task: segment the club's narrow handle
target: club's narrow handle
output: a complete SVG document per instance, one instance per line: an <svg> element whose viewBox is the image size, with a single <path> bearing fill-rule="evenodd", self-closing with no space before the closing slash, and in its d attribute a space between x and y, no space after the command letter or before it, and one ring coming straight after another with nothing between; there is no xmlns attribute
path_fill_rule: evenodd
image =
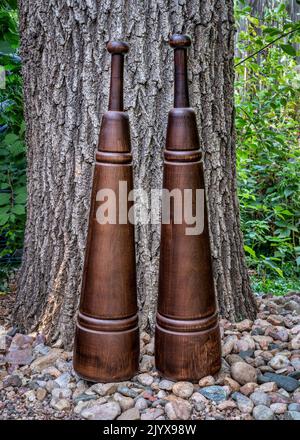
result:
<svg viewBox="0 0 300 440"><path fill-rule="evenodd" d="M129 46L125 42L119 41L110 41L107 46L107 50L112 54L111 65L111 79L110 86L109 107L109 111L124 111L123 102L123 82L124 60L124 56L129 50Z"/></svg>
<svg viewBox="0 0 300 440"><path fill-rule="evenodd" d="M190 37L186 35L173 34L169 41L170 46L174 49L174 108L180 108L189 107L189 94L188 90L187 69L187 48L191 45L191 41Z"/></svg>

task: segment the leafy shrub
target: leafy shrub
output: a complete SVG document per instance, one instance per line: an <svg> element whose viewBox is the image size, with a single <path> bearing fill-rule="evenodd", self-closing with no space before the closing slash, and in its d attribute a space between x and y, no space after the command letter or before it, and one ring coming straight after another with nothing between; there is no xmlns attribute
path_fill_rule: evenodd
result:
<svg viewBox="0 0 300 440"><path fill-rule="evenodd" d="M5 74L5 82L0 89L0 212L0 259L1 267L0 280L4 277L7 271L7 266L20 262L20 257L17 251L22 248L25 222L26 216L25 212L26 200L26 170L23 110L21 67L20 58L17 54L19 44L16 2L12 1L5 1L1 3L0 16L0 63Z"/></svg>
<svg viewBox="0 0 300 440"><path fill-rule="evenodd" d="M254 286L262 291L270 289L270 278L296 278L299 274L300 257L299 234L300 212L300 168L299 125L300 109L299 105L300 71L295 58L296 52L294 43L300 43L300 23L290 23L284 3L280 3L278 7L271 10L265 8L262 19L251 16L251 7L245 6L245 2L239 2L236 9L237 19L247 30L240 30L237 45L239 56L236 60L236 85L235 90L237 141L237 159L242 228L244 233L245 247L249 265L260 280L254 280ZM243 61L243 57L259 51L263 46L265 49ZM282 290L283 282L278 280L278 287ZM300 283L294 285L300 287Z"/></svg>

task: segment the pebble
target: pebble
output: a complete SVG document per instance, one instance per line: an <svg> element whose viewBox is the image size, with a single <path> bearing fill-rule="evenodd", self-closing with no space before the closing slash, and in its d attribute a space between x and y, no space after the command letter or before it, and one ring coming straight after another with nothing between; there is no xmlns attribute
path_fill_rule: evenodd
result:
<svg viewBox="0 0 300 440"><path fill-rule="evenodd" d="M300 348L300 333L298 334L292 339L290 343L291 347L291 349L295 350L299 350ZM300 308L300 305L299 306Z"/></svg>
<svg viewBox="0 0 300 440"><path fill-rule="evenodd" d="M57 399L52 399L50 403L51 407L59 411L64 411L70 409L70 401L66 399L62 399L56 400Z"/></svg>
<svg viewBox="0 0 300 440"><path fill-rule="evenodd" d="M186 381L176 382L163 378L155 368L153 352L154 338L145 332L141 332L141 359L139 373L132 380L119 383L101 383L91 384L79 378L74 371L72 365L72 352L64 351L58 345L50 347L45 344L45 338L41 335L22 335L15 330L9 336L5 328L0 326L0 410L2 418L59 418L63 419L74 418L102 420L184 420L199 419L216 420L220 419L267 420L275 418L279 419L298 420L300 411L300 317L288 309L290 304L300 306L300 296L295 294L287 297L275 297L257 298L259 307L257 319L253 322L247 319L237 323L231 323L225 319L220 320L222 340L222 367L216 375L201 378L197 384Z"/></svg>
<svg viewBox="0 0 300 440"><path fill-rule="evenodd" d="M67 372L66 372L62 374L56 379L55 378L55 383L59 385L59 387L63 388L67 387L71 379L71 375Z"/></svg>
<svg viewBox="0 0 300 440"><path fill-rule="evenodd" d="M36 391L36 397L39 401L43 401L47 395L47 391L43 388L38 388Z"/></svg>
<svg viewBox="0 0 300 440"><path fill-rule="evenodd" d="M264 374L266 375L260 376L260 379L261 383L266 382L270 382L270 381L274 382L280 387L284 388L286 391L291 392L295 391L299 386L299 382L296 379L286 376L268 372Z"/></svg>
<svg viewBox="0 0 300 440"><path fill-rule="evenodd" d="M143 410L148 408L149 404L147 400L141 397L137 399L135 403L135 406L138 410L143 411Z"/></svg>
<svg viewBox="0 0 300 440"><path fill-rule="evenodd" d="M31 370L35 372L40 372L44 369L48 367L53 365L58 358L61 352L61 350L57 349L52 349L49 353L49 354L42 356L33 361L30 366Z"/></svg>
<svg viewBox="0 0 300 440"><path fill-rule="evenodd" d="M123 396L134 398L138 396L139 394L138 392L131 389L126 386L119 386L118 385L117 390L119 393L125 395Z"/></svg>
<svg viewBox="0 0 300 440"><path fill-rule="evenodd" d="M207 405L209 402L203 395L197 392L195 392L191 397L191 401L196 411L199 411L197 412L204 410Z"/></svg>
<svg viewBox="0 0 300 440"><path fill-rule="evenodd" d="M279 369L287 367L290 363L289 359L287 357L280 354L277 354L270 360L269 365L275 370L279 370Z"/></svg>
<svg viewBox="0 0 300 440"><path fill-rule="evenodd" d="M149 408L151 409L146 409L141 415L141 420L155 420L157 419L164 414L164 410L159 408Z"/></svg>
<svg viewBox="0 0 300 440"><path fill-rule="evenodd" d="M249 396L250 398L253 402L255 406L261 405L270 406L271 402L271 398L265 393L260 391L256 391Z"/></svg>
<svg viewBox="0 0 300 440"><path fill-rule="evenodd" d="M173 385L172 390L172 391L175 395L184 399L188 399L193 393L194 392L194 388L193 383L181 381L183 382L178 382Z"/></svg>
<svg viewBox="0 0 300 440"><path fill-rule="evenodd" d="M266 406L264 405L257 405L253 410L253 416L255 420L273 420L274 418L274 414L272 410Z"/></svg>
<svg viewBox="0 0 300 440"><path fill-rule="evenodd" d="M170 402L168 402L165 406L165 411L168 418L168 419L173 420L188 420L190 416L192 409L192 408L191 404L186 401L178 400L174 400Z"/></svg>
<svg viewBox="0 0 300 440"><path fill-rule="evenodd" d="M206 376L199 380L199 386L202 387L211 386L215 385L215 380L213 376Z"/></svg>
<svg viewBox="0 0 300 440"><path fill-rule="evenodd" d="M171 391L174 385L174 382L169 380L164 379L159 382L159 388L163 390L170 391Z"/></svg>
<svg viewBox="0 0 300 440"><path fill-rule="evenodd" d="M252 393L258 388L258 384L251 382L249 382L241 387L239 391L243 394L247 396L248 396Z"/></svg>
<svg viewBox="0 0 300 440"><path fill-rule="evenodd" d="M239 332L248 331L250 331L252 329L253 321L249 320L250 319L246 319L242 321L235 324L235 326Z"/></svg>
<svg viewBox="0 0 300 440"><path fill-rule="evenodd" d="M150 386L153 382L154 380L152 376L146 373L144 373L137 376L137 380L143 385L146 386Z"/></svg>
<svg viewBox="0 0 300 440"><path fill-rule="evenodd" d="M235 362L231 367L231 374L234 380L235 380L242 385L243 385L249 382L256 382L257 380L257 374L255 368L249 365L245 362Z"/></svg>
<svg viewBox="0 0 300 440"><path fill-rule="evenodd" d="M247 414L251 414L251 413L253 409L254 405L251 399L250 399L244 395L238 392L232 395L232 398L237 401L237 405L241 412Z"/></svg>
<svg viewBox="0 0 300 440"><path fill-rule="evenodd" d="M119 393L115 393L113 396L114 400L119 403L120 406L123 412L135 406L135 402L133 398L124 396L123 395Z"/></svg>
<svg viewBox="0 0 300 440"><path fill-rule="evenodd" d="M270 409L272 410L274 414L284 414L286 412L287 408L287 404L283 403L275 403L270 405Z"/></svg>
<svg viewBox="0 0 300 440"><path fill-rule="evenodd" d="M227 400L222 402L217 405L217 408L222 411L225 410L230 410L236 408L237 406L235 402L231 400Z"/></svg>
<svg viewBox="0 0 300 440"><path fill-rule="evenodd" d="M215 386L206 387L199 390L199 393L203 395L206 398L212 401L216 402L220 402L227 399L227 394L223 387L215 385Z"/></svg>
<svg viewBox="0 0 300 440"><path fill-rule="evenodd" d="M298 420L299 422L300 418L300 412L296 411L287 411L284 416L285 420Z"/></svg>
<svg viewBox="0 0 300 440"><path fill-rule="evenodd" d="M92 406L89 408L84 408L82 412L81 413L82 417L89 420L113 420L117 418L121 413L121 409L119 404L116 402L109 402L100 405L96 405Z"/></svg>
<svg viewBox="0 0 300 440"><path fill-rule="evenodd" d="M291 411L296 411L300 412L300 404L296 403L292 403L288 405L288 410Z"/></svg>
<svg viewBox="0 0 300 440"><path fill-rule="evenodd" d="M261 384L259 387L259 391L266 392L276 392L278 388L276 383L274 382L268 382Z"/></svg>
<svg viewBox="0 0 300 440"><path fill-rule="evenodd" d="M139 420L140 418L140 414L139 410L135 407L127 410L120 415L117 419L118 420Z"/></svg>

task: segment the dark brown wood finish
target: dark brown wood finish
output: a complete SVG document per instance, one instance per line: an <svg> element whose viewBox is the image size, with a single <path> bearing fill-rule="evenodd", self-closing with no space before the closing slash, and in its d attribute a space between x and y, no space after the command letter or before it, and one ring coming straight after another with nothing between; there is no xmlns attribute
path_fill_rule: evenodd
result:
<svg viewBox="0 0 300 440"><path fill-rule="evenodd" d="M139 357L139 340L136 287L136 270L134 236L134 228L133 224L119 222L119 181L127 182L127 193L133 189L132 162L128 114L123 112L123 73L124 55L128 50L128 45L122 42L110 42L107 47L112 56L112 61L109 111L104 114L101 126L98 149L96 156L87 244L80 305L76 329L74 349L74 370L84 379L99 382L109 382L129 379L137 372ZM97 200L98 191L105 188L113 190L117 200L116 224L101 224L97 221L96 212L100 204Z"/></svg>
<svg viewBox="0 0 300 440"><path fill-rule="evenodd" d="M170 224L162 224L158 305L155 344L156 367L165 377L175 380L197 380L202 377L216 373L221 367L221 353L220 336L212 270L207 213L205 200L204 219L204 231L198 235L186 235L187 223L174 224L174 205L170 204L171 220ZM205 189L195 112L189 106L187 74L187 48L191 43L190 37L182 35L174 35L170 40L170 45L174 48L175 76L174 108L169 112L164 167L163 187L170 191L176 188L180 190L193 189L193 205L195 201L195 189Z"/></svg>

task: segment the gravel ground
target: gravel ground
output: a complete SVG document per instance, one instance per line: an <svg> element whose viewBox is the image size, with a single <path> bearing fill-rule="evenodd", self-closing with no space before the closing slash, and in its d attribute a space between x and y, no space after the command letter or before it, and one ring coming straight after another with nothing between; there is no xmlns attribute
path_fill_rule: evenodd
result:
<svg viewBox="0 0 300 440"><path fill-rule="evenodd" d="M94 384L81 380L74 371L72 365L72 353L58 348L47 346L42 334L22 335L9 328L9 317L7 311L12 301L12 297L0 298L0 394L0 419L83 419L106 420L216 420L220 419L269 420L300 420L300 295L295 293L284 297L272 297L258 298L259 312L256 321L245 320L238 323L231 323L224 319L220 320L223 349L222 368L218 374L200 379L198 383L182 382L172 382L161 377L155 369L153 352L154 346L153 337L143 331L141 335L141 352L140 373L130 381L120 383Z"/></svg>

